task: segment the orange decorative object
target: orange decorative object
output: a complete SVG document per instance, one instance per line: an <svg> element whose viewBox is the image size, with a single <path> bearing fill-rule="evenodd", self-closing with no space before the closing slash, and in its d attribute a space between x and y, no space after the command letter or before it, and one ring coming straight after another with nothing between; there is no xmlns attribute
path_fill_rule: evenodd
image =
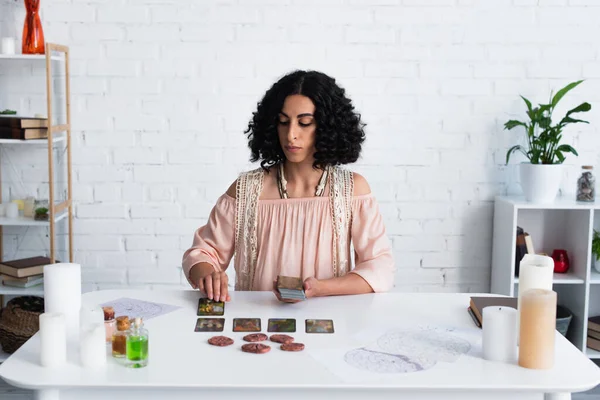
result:
<svg viewBox="0 0 600 400"><path fill-rule="evenodd" d="M40 0L24 0L27 13L26 14L22 40L22 54L45 54L45 44L43 31L39 13Z"/></svg>

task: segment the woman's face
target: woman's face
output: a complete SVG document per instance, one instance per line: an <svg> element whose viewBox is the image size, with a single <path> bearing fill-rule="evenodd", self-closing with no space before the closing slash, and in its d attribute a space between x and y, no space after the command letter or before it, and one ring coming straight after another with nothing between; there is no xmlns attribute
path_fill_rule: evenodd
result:
<svg viewBox="0 0 600 400"><path fill-rule="evenodd" d="M277 127L279 140L281 146L288 161L296 163L307 162L313 163L314 159L316 135L316 121L314 116L315 108L314 104L308 97L301 95L291 95L286 98L282 109L279 114Z"/></svg>

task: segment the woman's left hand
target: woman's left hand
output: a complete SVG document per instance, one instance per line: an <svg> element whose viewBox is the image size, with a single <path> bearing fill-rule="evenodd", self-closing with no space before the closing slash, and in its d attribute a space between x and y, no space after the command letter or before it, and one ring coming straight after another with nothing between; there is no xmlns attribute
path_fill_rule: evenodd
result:
<svg viewBox="0 0 600 400"><path fill-rule="evenodd" d="M314 297L318 297L320 295L319 290L321 283L319 280L313 277L308 277L304 282L303 287L304 285L305 296L308 298Z"/></svg>
<svg viewBox="0 0 600 400"><path fill-rule="evenodd" d="M319 289L321 282L317 279L313 277L309 277L304 281L303 285L305 293L306 299L319 296ZM303 300L289 299L282 299L277 289L276 282L275 280L273 283L273 291L278 300L283 302L290 303L297 303Z"/></svg>

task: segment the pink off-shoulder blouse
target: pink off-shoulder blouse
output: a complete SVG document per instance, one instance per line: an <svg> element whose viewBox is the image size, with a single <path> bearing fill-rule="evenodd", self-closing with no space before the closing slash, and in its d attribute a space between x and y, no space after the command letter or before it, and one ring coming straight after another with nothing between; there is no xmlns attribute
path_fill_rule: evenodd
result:
<svg viewBox="0 0 600 400"><path fill-rule="evenodd" d="M334 238L329 197L310 197L312 198L268 199L258 201L257 223L258 255L252 288L264 291L271 290L278 275L298 276L304 279L311 277L326 279L333 277L332 252ZM394 276L394 263L390 243L386 235L385 228L376 200L370 192L365 195L352 196L352 209L351 239L355 254L354 267L349 273L355 273L362 277L375 292L385 292L393 286ZM212 210L207 224L197 229L194 235L192 247L185 252L183 258L183 270L189 282L189 271L196 263L205 262L210 264L217 270L223 271L228 267L235 251L235 198L223 193Z"/></svg>

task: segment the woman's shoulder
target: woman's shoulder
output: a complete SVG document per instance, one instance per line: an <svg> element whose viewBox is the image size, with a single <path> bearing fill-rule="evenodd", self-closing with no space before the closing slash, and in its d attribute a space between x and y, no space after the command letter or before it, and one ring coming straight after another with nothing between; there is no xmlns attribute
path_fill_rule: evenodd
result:
<svg viewBox="0 0 600 400"><path fill-rule="evenodd" d="M361 196L370 194L371 190L369 185L365 177L358 173L341 166L336 166L335 169L338 174L345 175L352 180L353 196ZM343 181L344 177L343 176L339 178Z"/></svg>
<svg viewBox="0 0 600 400"><path fill-rule="evenodd" d="M371 193L371 190L366 178L359 174L355 172L353 172L353 186L354 190L352 195L357 196L367 195Z"/></svg>
<svg viewBox="0 0 600 400"><path fill-rule="evenodd" d="M253 179L262 179L264 173L264 169L260 167L258 168L240 173L238 177L229 187L226 192L227 195L233 198L236 198L237 192L238 182L242 181L246 181Z"/></svg>

